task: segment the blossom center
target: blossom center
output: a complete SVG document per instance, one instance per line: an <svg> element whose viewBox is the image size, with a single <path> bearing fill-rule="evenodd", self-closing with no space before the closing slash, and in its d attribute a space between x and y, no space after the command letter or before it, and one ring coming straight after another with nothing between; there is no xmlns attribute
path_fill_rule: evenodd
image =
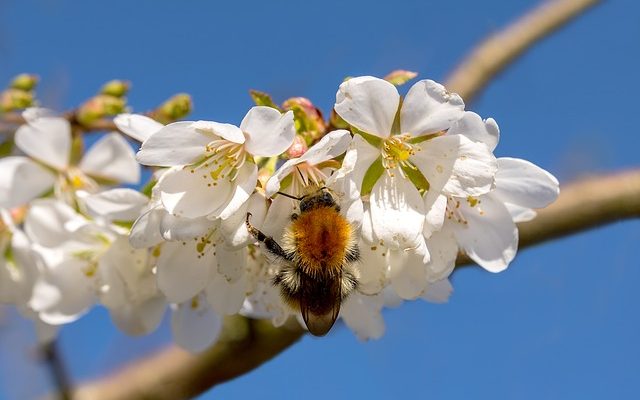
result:
<svg viewBox="0 0 640 400"><path fill-rule="evenodd" d="M243 166L247 158L247 154L243 144L233 142L223 139L218 139L209 143L205 148L205 157L202 162L191 169L192 174L197 168L210 168L209 175L215 181L226 178L230 181L235 180L241 167Z"/></svg>
<svg viewBox="0 0 640 400"><path fill-rule="evenodd" d="M399 167L407 167L412 169L416 169L409 159L413 155L414 155L417 149L413 144L409 143L410 135L406 134L395 135L385 139L382 145L382 163L385 169L393 169Z"/></svg>

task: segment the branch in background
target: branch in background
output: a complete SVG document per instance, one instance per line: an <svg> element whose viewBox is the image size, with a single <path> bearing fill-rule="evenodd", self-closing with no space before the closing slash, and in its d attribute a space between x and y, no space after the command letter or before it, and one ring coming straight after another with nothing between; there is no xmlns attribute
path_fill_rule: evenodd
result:
<svg viewBox="0 0 640 400"><path fill-rule="evenodd" d="M239 316L226 318L222 337L212 348L199 355L192 355L175 347L171 347L147 359L142 360L117 372L112 376L78 387L75 398L96 400L152 398L157 399L174 399L189 398L201 393L216 385L248 372L272 358L297 341L305 333L295 319L282 328L274 328L269 321L250 320ZM613 175L586 179L564 186L557 201L546 209L540 210L537 219L519 225L521 249L553 239L625 219L640 217L640 169ZM457 265L466 264L470 261L462 256Z"/></svg>
<svg viewBox="0 0 640 400"><path fill-rule="evenodd" d="M54 388L56 389L56 398L60 400L71 400L71 388L69 378L65 367L57 347L57 342L54 340L42 345L39 349L39 355L51 374Z"/></svg>
<svg viewBox="0 0 640 400"><path fill-rule="evenodd" d="M465 100L469 101L477 95L494 77L519 56L537 42L566 24L586 10L600 2L600 0L556 0L552 1L546 1L501 31L493 35L480 44L465 58L448 78L446 86L449 91L460 94Z"/></svg>

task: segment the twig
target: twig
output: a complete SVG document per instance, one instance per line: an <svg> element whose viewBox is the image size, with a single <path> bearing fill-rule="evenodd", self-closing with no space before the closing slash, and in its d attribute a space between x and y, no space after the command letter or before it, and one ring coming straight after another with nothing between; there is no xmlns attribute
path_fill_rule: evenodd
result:
<svg viewBox="0 0 640 400"><path fill-rule="evenodd" d="M94 400L151 398L156 399L176 399L189 398L203 392L212 387L254 369L296 342L304 332L295 321L285 327L275 328L267 321L256 321L234 316L226 319L223 337L210 349L201 355L191 355L175 347L171 347L150 358L142 360L106 378L80 386L76 392L77 399L90 399ZM640 169L608 176L590 178L563 187L559 199L551 207L539 211L538 217L532 221L519 225L522 249L548 240L593 228L624 219L640 217ZM459 263L467 263L468 259L460 258Z"/></svg>
<svg viewBox="0 0 640 400"><path fill-rule="evenodd" d="M71 400L72 391L68 375L62 359L57 347L57 342L54 340L41 346L39 350L42 360L50 371L56 392L57 398L61 400Z"/></svg>
<svg viewBox="0 0 640 400"><path fill-rule="evenodd" d="M477 95L482 88L515 59L534 44L599 2L601 0L554 0L544 2L539 6L511 24L506 28L490 37L476 47L459 65L448 78L446 86L449 91L460 94L467 102Z"/></svg>

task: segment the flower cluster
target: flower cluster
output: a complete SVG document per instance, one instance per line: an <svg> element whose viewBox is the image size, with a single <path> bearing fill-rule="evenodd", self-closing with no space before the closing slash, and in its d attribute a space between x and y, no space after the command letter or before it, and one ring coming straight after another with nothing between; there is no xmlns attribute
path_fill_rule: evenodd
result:
<svg viewBox="0 0 640 400"><path fill-rule="evenodd" d="M163 124L140 114L122 114L113 119L120 131L143 143L136 155L121 134L109 132L83 154L75 148L70 122L43 109L26 109L25 122L14 134L18 154L0 159L0 302L17 305L25 314L37 321L45 338L51 336L51 327L75 321L97 303L108 309L116 326L133 335L153 332L169 308L175 341L187 349L200 352L217 339L223 315L240 314L254 318L270 318L275 326L301 314L284 303L273 281L280 266L272 262L244 224L249 212L254 226L278 242L300 203L295 199L311 184L335 192L340 211L355 231L360 255L357 290L343 301L339 317L362 339L380 337L384 332L381 310L405 300L446 301L452 290L448 280L460 251L491 273L506 269L515 256L518 243L517 223L535 218L535 210L554 201L559 192L557 180L546 171L523 159L494 157L499 138L498 123L465 110L463 100L432 80L417 81L403 97L390 81L366 76L348 79L340 85L329 122L306 98L292 98L279 107L265 94L253 92L257 105L249 110L239 125L209 121L185 121ZM153 170L152 180L141 192L116 185L139 183L141 164Z"/></svg>

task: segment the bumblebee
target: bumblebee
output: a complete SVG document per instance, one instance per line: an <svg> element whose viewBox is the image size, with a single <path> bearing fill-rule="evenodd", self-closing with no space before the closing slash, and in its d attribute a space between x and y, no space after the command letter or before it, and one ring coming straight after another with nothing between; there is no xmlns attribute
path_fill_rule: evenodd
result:
<svg viewBox="0 0 640 400"><path fill-rule="evenodd" d="M340 214L340 208L330 191L324 187L312 186L306 188L307 193L300 198L279 192L280 194L299 201L299 214L292 214L291 221L284 233L282 246L251 225L249 219L252 214L247 213L246 222L247 229L255 239L264 244L265 251L282 266L273 279L273 284L278 287L285 302L294 309L299 309L310 333L316 336L325 336L334 324L339 314L341 304L358 286L359 274L356 263L359 258L359 251L353 228L344 216Z"/></svg>

